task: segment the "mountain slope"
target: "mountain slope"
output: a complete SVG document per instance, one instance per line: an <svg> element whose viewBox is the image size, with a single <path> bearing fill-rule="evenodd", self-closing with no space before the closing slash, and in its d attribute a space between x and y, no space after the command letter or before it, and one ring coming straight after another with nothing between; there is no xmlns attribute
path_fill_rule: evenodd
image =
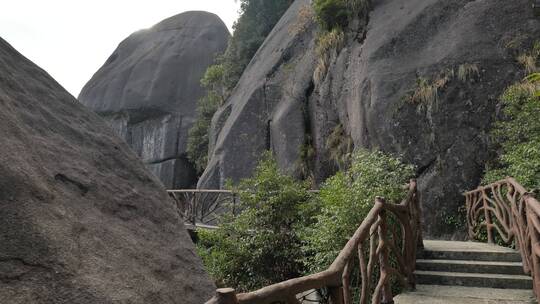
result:
<svg viewBox="0 0 540 304"><path fill-rule="evenodd" d="M516 59L520 52L526 51L539 36L540 26L527 0L508 1L504 0L388 0L374 1L369 14L361 14L345 31L343 46L323 59L316 51L319 30L313 20L305 17L311 1L297 0L269 36L248 67L228 102L215 116L212 135L215 144L210 152L209 165L199 182L199 187L220 187L229 179L237 180L250 175L262 150L273 149L282 169L300 175L307 168L318 183L337 170L329 142L338 140L345 144L351 137L355 148L374 148L400 155L417 166L427 235L433 237L451 237L459 227L455 227L459 207L463 205L462 191L475 187L479 183L485 163L494 156L488 150L488 131L497 112L497 97L507 85L524 76ZM323 69L319 68L321 59L325 64Z"/></svg>

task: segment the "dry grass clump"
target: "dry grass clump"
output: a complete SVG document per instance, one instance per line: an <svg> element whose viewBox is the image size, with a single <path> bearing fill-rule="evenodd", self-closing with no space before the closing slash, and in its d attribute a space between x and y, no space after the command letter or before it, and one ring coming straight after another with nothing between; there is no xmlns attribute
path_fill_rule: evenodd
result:
<svg viewBox="0 0 540 304"><path fill-rule="evenodd" d="M540 71L539 66L538 68L538 63L540 59L540 42L536 42L533 47L531 51L526 53L521 54L517 59L520 64L524 67L526 73L534 73Z"/></svg>
<svg viewBox="0 0 540 304"><path fill-rule="evenodd" d="M416 87L409 95L408 101L413 104L428 103L432 103L437 100L438 96L438 88L434 83L430 83L426 78L419 77L416 82Z"/></svg>
<svg viewBox="0 0 540 304"><path fill-rule="evenodd" d="M406 97L407 101L413 104L419 104L430 105L438 101L439 94L453 79L457 79L462 82L467 82L478 78L480 74L480 66L476 63L464 63L459 66L456 73L454 69L447 69L437 75L434 79L430 80L424 77L417 77L415 88L410 91Z"/></svg>
<svg viewBox="0 0 540 304"><path fill-rule="evenodd" d="M464 63L466 64L462 64L458 67L458 71L457 76L460 81L465 82L471 81L478 78L480 74L480 70L478 64L474 63Z"/></svg>
<svg viewBox="0 0 540 304"><path fill-rule="evenodd" d="M334 28L333 30L326 32L322 33L318 38L316 51L318 58L317 65L314 74L314 78L315 82L319 83L323 79L327 72L330 64L330 60L333 54L337 54L338 51L342 48L344 44L345 38L344 32L339 28Z"/></svg>
<svg viewBox="0 0 540 304"><path fill-rule="evenodd" d="M304 32L308 29L310 23L314 20L315 20L315 13L312 6L307 4L301 7L296 22L289 27L289 34L294 35L300 34Z"/></svg>

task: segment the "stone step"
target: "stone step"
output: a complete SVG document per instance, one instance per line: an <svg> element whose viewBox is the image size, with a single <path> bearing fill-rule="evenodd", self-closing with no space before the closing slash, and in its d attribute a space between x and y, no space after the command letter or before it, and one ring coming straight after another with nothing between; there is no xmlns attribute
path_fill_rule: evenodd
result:
<svg viewBox="0 0 540 304"><path fill-rule="evenodd" d="M447 272L437 271L423 271L419 270L415 272L416 278L418 284L435 285L448 285L472 287L500 288L505 289L532 289L532 280L529 276L523 275L490 274L484 273Z"/></svg>
<svg viewBox="0 0 540 304"><path fill-rule="evenodd" d="M431 285L417 285L416 291L403 293L394 298L395 304L489 304L529 304L536 303L533 292L529 290L505 289L487 288L469 287L453 286Z"/></svg>
<svg viewBox="0 0 540 304"><path fill-rule="evenodd" d="M523 266L521 262L504 262L482 261L454 260L449 260L435 259L431 260L423 259L417 259L416 269L422 271L437 271L452 272L475 273L503 274L516 275L524 275Z"/></svg>
<svg viewBox="0 0 540 304"><path fill-rule="evenodd" d="M426 240L424 243L424 250L418 252L418 258L432 260L436 259L449 260L469 260L484 261L507 262L521 262L521 258L520 253L512 249L499 246L482 243L472 242L440 241Z"/></svg>

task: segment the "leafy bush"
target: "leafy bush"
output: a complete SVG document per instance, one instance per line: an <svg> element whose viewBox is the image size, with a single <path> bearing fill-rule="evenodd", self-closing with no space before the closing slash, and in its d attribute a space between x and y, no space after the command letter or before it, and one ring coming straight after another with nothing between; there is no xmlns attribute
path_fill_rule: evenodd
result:
<svg viewBox="0 0 540 304"><path fill-rule="evenodd" d="M314 0L313 5L317 19L324 30L330 31L337 28L344 29L348 24L350 19L368 7L370 1L366 0Z"/></svg>
<svg viewBox="0 0 540 304"><path fill-rule="evenodd" d="M533 46L531 50L522 54L517 58L518 62L522 65L525 70L526 73L533 73L538 72L539 68L538 69L540 58L540 42L536 42Z"/></svg>
<svg viewBox="0 0 540 304"><path fill-rule="evenodd" d="M310 273L326 269L337 256L339 252L354 233L372 207L376 196L384 196L389 202L401 200L404 196L405 192L402 186L414 175L414 167L402 163L399 159L386 155L381 152L372 152L361 150L353 154L351 168L345 172L340 172L327 180L320 191L317 209L318 213L315 217L314 223L301 231L302 237L305 241L304 248L307 267Z"/></svg>
<svg viewBox="0 0 540 304"><path fill-rule="evenodd" d="M422 106L431 105L437 102L439 97L440 91L445 89L450 81L455 77L455 73L453 69L447 69L442 71L431 81L423 77L418 77L416 81L416 85L414 89L408 92L408 94L405 99L409 102L413 104L421 105Z"/></svg>
<svg viewBox="0 0 540 304"><path fill-rule="evenodd" d="M488 183L501 179L507 176L511 176L515 178L525 187L531 189L540 189L540 100L537 94L538 86L535 82L524 81L511 86L502 95L501 100L503 107L503 120L497 122L491 134L493 139L496 144L500 145L501 151L497 162L489 167L485 174L483 182Z"/></svg>
<svg viewBox="0 0 540 304"><path fill-rule="evenodd" d="M229 217L224 218L220 228L214 231L200 231L199 237L198 250L208 271L220 286L233 286L241 290L250 290L298 276L303 272L301 241L297 233L298 227L306 225L310 217L308 206L311 198L307 185L281 173L275 161L270 155L266 154L254 173L254 177L242 181L239 186L240 203L241 214L235 218Z"/></svg>
<svg viewBox="0 0 540 304"><path fill-rule="evenodd" d="M315 0L313 4L317 18L319 22L323 28L329 31L335 28L343 28L347 25L349 17L349 13L346 1L344 0Z"/></svg>

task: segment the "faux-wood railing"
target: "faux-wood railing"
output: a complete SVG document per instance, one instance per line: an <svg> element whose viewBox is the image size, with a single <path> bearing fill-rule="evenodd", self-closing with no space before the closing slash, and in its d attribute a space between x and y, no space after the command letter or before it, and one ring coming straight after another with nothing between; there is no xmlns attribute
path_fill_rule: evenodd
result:
<svg viewBox="0 0 540 304"><path fill-rule="evenodd" d="M237 192L229 190L207 189L181 189L179 190L167 190L168 194L174 200L178 211L186 223L193 225L199 224L208 225L217 225L218 218L225 213L231 213L234 217L239 211L240 200ZM318 193L318 190L309 190L310 193Z"/></svg>
<svg viewBox="0 0 540 304"><path fill-rule="evenodd" d="M421 211L417 197L416 180L411 180L406 198L399 204L387 203L383 198L377 197L374 205L357 230L328 269L319 273L289 280L265 287L252 292L236 294L232 288L218 289L215 296L205 304L268 304L279 303L296 304L300 303L305 299L302 295L314 290L327 290L330 302L334 304L352 304L353 288L358 287L360 304L373 303L393 303L393 297L391 287L391 277L396 278L405 287L415 289L414 271L416 266L416 255L417 249L423 246L421 230ZM395 229L388 229L390 214L396 219L401 231L401 238ZM355 273L359 273L359 286L353 286L351 278L354 266ZM371 282L376 270L380 273L372 285ZM394 268L391 264L390 255L394 258Z"/></svg>
<svg viewBox="0 0 540 304"><path fill-rule="evenodd" d="M471 240L486 237L489 243L501 242L507 245L515 244L516 249L520 252L525 273L531 275L534 285L534 291L537 299L540 303L540 202L513 178L509 177L505 179L486 186L480 187L475 190L464 193L466 199L468 232Z"/></svg>

